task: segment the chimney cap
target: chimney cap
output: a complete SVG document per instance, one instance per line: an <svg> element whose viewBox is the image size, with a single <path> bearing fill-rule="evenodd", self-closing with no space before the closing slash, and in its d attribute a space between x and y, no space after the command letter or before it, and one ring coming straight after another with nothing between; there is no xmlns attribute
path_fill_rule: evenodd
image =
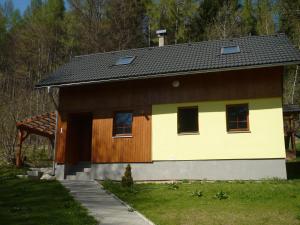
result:
<svg viewBox="0 0 300 225"><path fill-rule="evenodd" d="M166 35L167 32L166 29L159 29L161 30L157 30L156 33L158 36L162 36Z"/></svg>

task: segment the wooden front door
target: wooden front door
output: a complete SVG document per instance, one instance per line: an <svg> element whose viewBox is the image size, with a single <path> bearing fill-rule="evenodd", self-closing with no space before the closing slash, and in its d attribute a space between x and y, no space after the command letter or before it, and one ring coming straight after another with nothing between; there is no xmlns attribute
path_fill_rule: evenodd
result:
<svg viewBox="0 0 300 225"><path fill-rule="evenodd" d="M66 157L67 163L72 165L76 164L81 161L91 161L91 149L92 127L92 115L88 113L84 113L80 114L69 114L68 124L67 145L66 153Z"/></svg>

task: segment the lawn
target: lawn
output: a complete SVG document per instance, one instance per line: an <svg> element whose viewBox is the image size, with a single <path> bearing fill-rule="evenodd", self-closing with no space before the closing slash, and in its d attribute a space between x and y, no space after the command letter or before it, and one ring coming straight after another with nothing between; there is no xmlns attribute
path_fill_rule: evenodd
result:
<svg viewBox="0 0 300 225"><path fill-rule="evenodd" d="M119 183L108 181L103 182L104 187L115 194L120 198L139 211L158 225L240 225L280 225L287 225L300 224L300 180L286 181L277 181L250 182L217 182L213 183L207 182L198 182L190 183L186 182L178 183L178 185L162 184L135 184L133 189L125 189L121 187Z"/></svg>
<svg viewBox="0 0 300 225"><path fill-rule="evenodd" d="M0 168L0 223L6 225L93 225L97 224L93 217L89 216L86 210L82 207L71 197L66 189L57 181L45 181L24 179L16 178L16 174L24 173L24 171L11 168Z"/></svg>

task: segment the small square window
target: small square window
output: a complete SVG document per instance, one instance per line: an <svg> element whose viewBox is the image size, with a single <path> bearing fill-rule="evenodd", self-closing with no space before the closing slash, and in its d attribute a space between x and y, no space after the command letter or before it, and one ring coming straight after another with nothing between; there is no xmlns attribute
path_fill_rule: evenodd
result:
<svg viewBox="0 0 300 225"><path fill-rule="evenodd" d="M116 112L114 116L113 123L113 136L121 136L132 135L132 130L133 116L132 112Z"/></svg>
<svg viewBox="0 0 300 225"><path fill-rule="evenodd" d="M120 57L116 62L115 65L124 65L131 64L135 58L134 56L124 56Z"/></svg>
<svg viewBox="0 0 300 225"><path fill-rule="evenodd" d="M239 46L230 46L226 47L222 47L221 50L221 54L224 55L228 54L239 53L240 51L240 50Z"/></svg>
<svg viewBox="0 0 300 225"><path fill-rule="evenodd" d="M199 132L198 125L198 107L187 107L185 108L178 108L177 120L178 124L178 133L197 133Z"/></svg>
<svg viewBox="0 0 300 225"><path fill-rule="evenodd" d="M239 104L235 105L227 105L226 110L227 127L227 131L249 131L249 111L248 104Z"/></svg>

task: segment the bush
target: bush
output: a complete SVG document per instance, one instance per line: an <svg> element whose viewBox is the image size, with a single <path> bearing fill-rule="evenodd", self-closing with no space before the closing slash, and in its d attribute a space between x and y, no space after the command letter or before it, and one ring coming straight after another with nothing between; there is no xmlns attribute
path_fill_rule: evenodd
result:
<svg viewBox="0 0 300 225"><path fill-rule="evenodd" d="M128 164L125 171L124 176L123 175L121 183L123 187L132 187L133 185L133 179L131 173L131 166Z"/></svg>
<svg viewBox="0 0 300 225"><path fill-rule="evenodd" d="M215 198L216 198L220 200L227 199L229 197L227 193L223 191L218 192L215 196Z"/></svg>
<svg viewBox="0 0 300 225"><path fill-rule="evenodd" d="M179 186L174 182L168 185L168 189L175 190L179 189Z"/></svg>
<svg viewBox="0 0 300 225"><path fill-rule="evenodd" d="M198 197L202 197L203 196L203 192L199 190L194 190L196 191L192 192L192 196Z"/></svg>

